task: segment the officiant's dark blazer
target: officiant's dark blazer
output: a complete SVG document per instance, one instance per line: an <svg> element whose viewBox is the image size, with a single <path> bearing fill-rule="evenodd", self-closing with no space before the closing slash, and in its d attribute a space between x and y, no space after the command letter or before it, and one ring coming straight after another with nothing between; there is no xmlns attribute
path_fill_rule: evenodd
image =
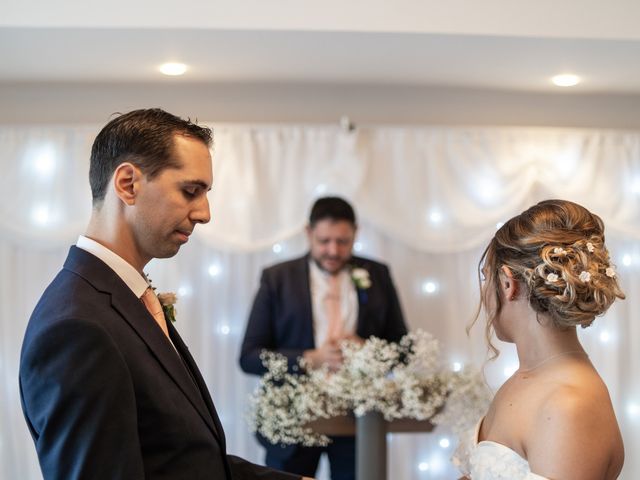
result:
<svg viewBox="0 0 640 480"><path fill-rule="evenodd" d="M158 327L142 303L113 270L95 256L76 247L72 247L62 270L46 290L30 318L22 348L19 379L23 410L34 441L45 480L198 479L233 480L256 479L293 480L301 477L275 471L227 454L224 433L205 383L188 349L169 321L168 327L175 349Z"/></svg>
<svg viewBox="0 0 640 480"><path fill-rule="evenodd" d="M262 274L259 288L252 307L241 349L240 364L244 372L261 375L266 371L259 357L263 350L277 351L287 357L290 370L296 371L299 359L305 350L316 348L314 336L309 273L309 255L266 268ZM350 264L355 268L362 268L369 272L371 284L368 289L357 289L358 309L356 334L365 339L373 336L397 342L407 331L399 300L387 266L381 263L359 257L352 257ZM287 458L294 454L299 447L293 446L273 445L259 435L259 440L272 456Z"/></svg>
<svg viewBox="0 0 640 480"><path fill-rule="evenodd" d="M281 263L264 270L249 318L241 350L240 361L241 368L247 373L262 374L266 371L259 357L263 350L277 351L288 358L290 368L296 367L298 359L305 350L316 348L314 336L309 273L309 255L300 258ZM365 339L373 336L397 342L407 331L399 300L387 266L375 261L359 257L352 257L350 262L353 267L365 269L369 274L371 285L366 289L357 289L358 309L356 331L357 335Z"/></svg>
<svg viewBox="0 0 640 480"><path fill-rule="evenodd" d="M309 270L309 254L302 257L281 263L265 269L262 273L259 288L254 300L241 349L240 360L241 368L248 373L260 375L267 372L260 359L260 355L263 350L275 351L287 357L290 370L295 372L299 360L305 350L316 348L314 336ZM375 261L359 257L352 257L350 263L352 267L365 269L369 274L371 285L366 289L357 289L358 307L356 334L365 339L373 336L391 341L398 341L407 331L397 293L387 266ZM294 446L273 445L259 435L260 443L273 455L280 458L288 458L299 448Z"/></svg>

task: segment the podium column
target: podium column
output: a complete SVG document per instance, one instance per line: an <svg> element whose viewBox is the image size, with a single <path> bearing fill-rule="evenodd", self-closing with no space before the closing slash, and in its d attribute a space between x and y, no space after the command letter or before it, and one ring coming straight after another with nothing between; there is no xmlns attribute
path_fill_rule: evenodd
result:
<svg viewBox="0 0 640 480"><path fill-rule="evenodd" d="M380 412L368 412L364 416L356 418L356 476L357 480L386 480L387 476L387 445L386 441L387 423Z"/></svg>

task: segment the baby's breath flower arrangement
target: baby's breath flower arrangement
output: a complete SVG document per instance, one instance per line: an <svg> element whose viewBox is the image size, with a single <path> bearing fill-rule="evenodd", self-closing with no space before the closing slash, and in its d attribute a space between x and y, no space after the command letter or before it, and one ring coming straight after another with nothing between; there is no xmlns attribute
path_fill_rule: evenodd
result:
<svg viewBox="0 0 640 480"><path fill-rule="evenodd" d="M305 446L323 446L329 443L329 438L312 430L306 425L315 420L353 414L361 416L371 411L381 412L386 420L405 418L420 420L430 419L434 424L451 426L456 433L471 427L485 411L490 400L490 395L480 374L472 371L454 372L440 368L438 342L427 332L418 330L405 335L398 344L372 337L363 343L345 341L342 345L344 361L338 371L331 373L325 368L307 370L301 361L302 373L294 374L287 372L287 358L274 352L263 352L262 359L267 371L252 396L249 422L253 431L257 431L274 444L301 444Z"/></svg>

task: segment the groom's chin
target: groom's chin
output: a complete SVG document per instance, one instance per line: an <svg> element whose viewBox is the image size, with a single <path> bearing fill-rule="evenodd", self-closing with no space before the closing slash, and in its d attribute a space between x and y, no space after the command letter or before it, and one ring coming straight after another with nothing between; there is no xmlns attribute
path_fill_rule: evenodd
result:
<svg viewBox="0 0 640 480"><path fill-rule="evenodd" d="M174 256L179 252L181 246L180 244L176 244L174 245L166 248L161 251L156 253L153 258L163 259L170 258Z"/></svg>

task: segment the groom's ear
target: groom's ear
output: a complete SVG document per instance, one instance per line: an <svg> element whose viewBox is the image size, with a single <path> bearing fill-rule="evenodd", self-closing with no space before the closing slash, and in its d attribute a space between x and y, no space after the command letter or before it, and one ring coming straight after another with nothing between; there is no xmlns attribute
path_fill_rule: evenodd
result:
<svg viewBox="0 0 640 480"><path fill-rule="evenodd" d="M113 176L113 183L115 192L119 199L125 204L130 206L134 205L139 190L140 182L142 178L142 173L140 169L127 161L117 166Z"/></svg>

